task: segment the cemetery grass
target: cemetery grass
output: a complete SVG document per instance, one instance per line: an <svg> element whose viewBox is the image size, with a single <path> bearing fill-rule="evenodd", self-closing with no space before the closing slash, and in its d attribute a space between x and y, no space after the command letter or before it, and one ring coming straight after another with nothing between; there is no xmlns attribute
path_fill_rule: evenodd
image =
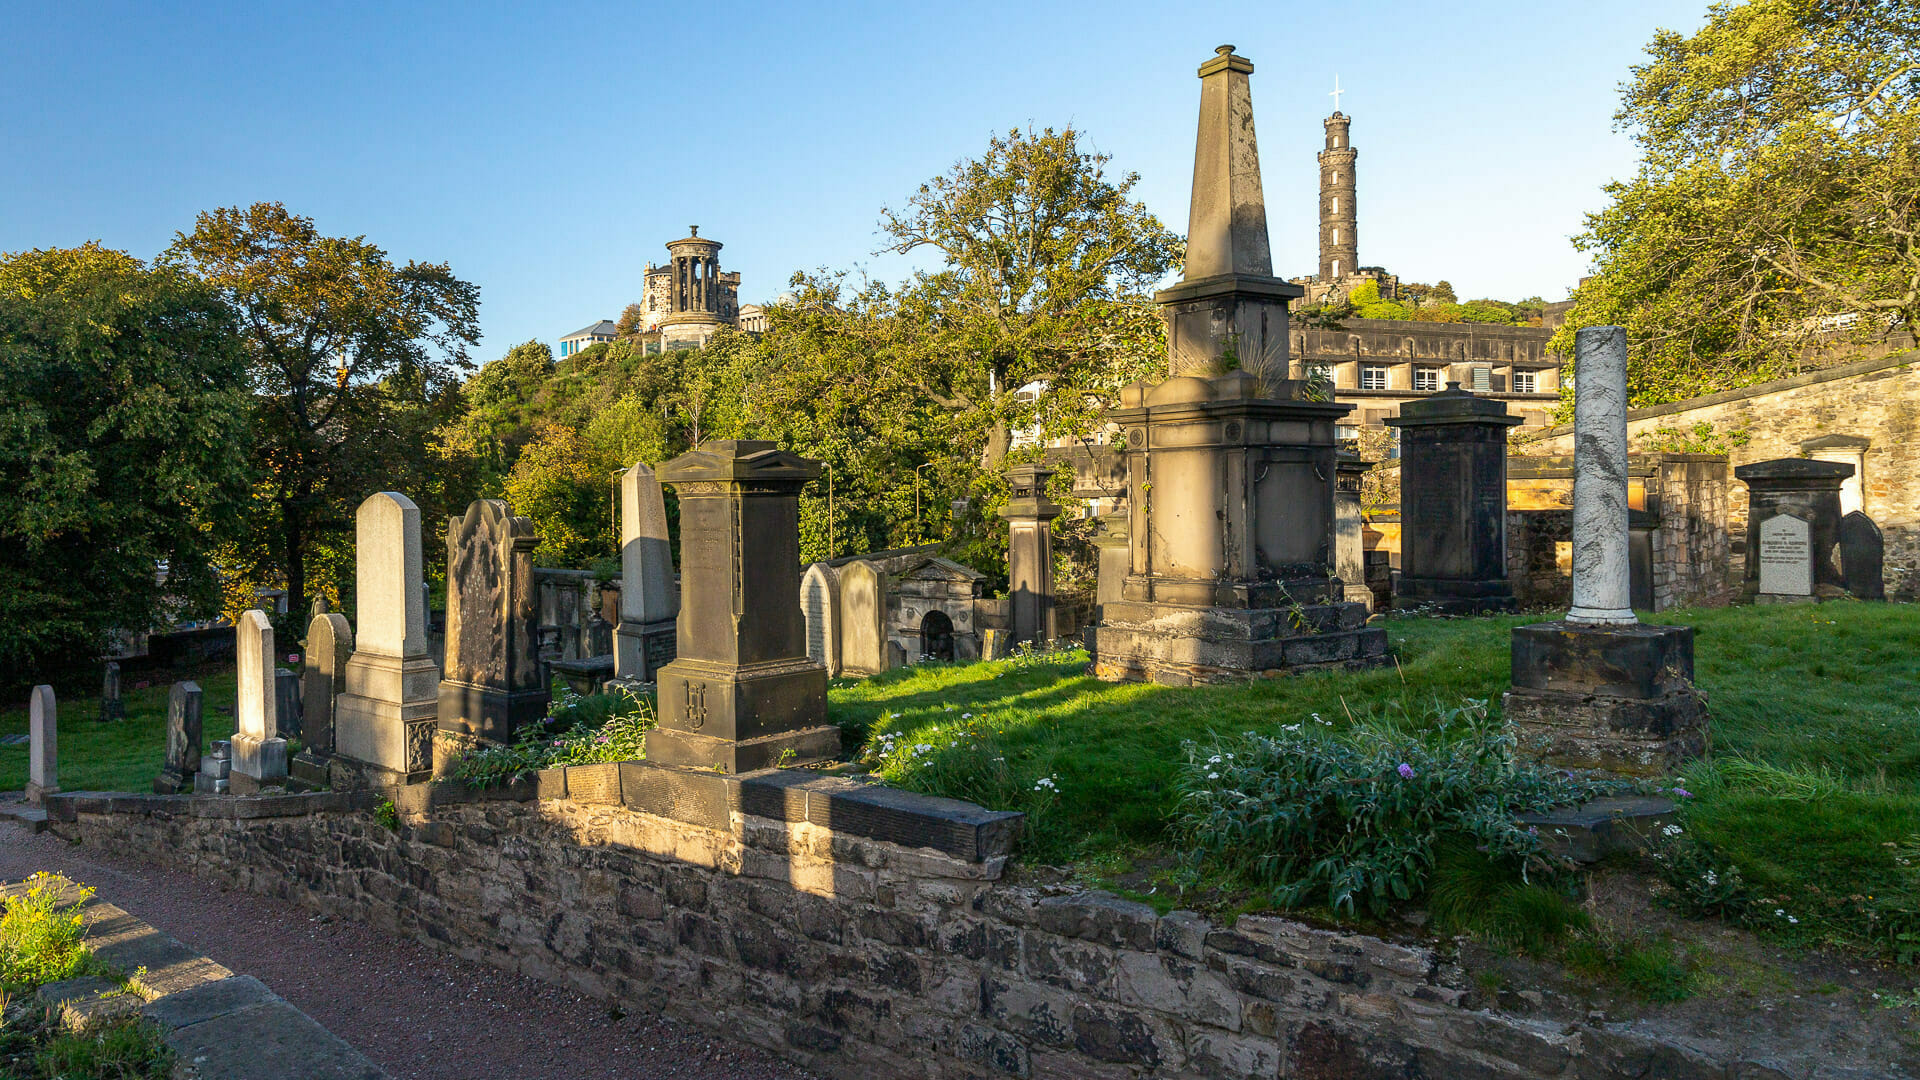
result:
<svg viewBox="0 0 1920 1080"><path fill-rule="evenodd" d="M1101 682L1084 675L1085 653L1075 651L978 664L917 666L864 681L836 681L829 695L833 719L864 742L866 758L904 787L1029 813L1021 854L1024 862L1061 866L1089 881L1132 885L1138 898L1170 909L1173 856L1168 830L1187 743L1319 719L1340 728L1370 717L1418 718L1469 699L1484 701L1495 717L1509 680L1509 631L1540 616L1469 619L1395 617L1384 620L1399 665L1366 672L1317 673L1254 684L1183 689ZM1920 903L1920 883L1894 862L1901 846L1920 834L1920 606L1839 601L1817 605L1685 610L1642 616L1652 622L1692 625L1696 631L1696 680L1711 701L1713 758L1673 780L1693 793L1683 813L1689 839L1747 882L1742 921L1776 939L1898 953L1900 906ZM1222 890L1223 902L1239 911L1267 906L1245 888Z"/></svg>
<svg viewBox="0 0 1920 1080"><path fill-rule="evenodd" d="M160 681L136 690L132 678L123 687L126 717L110 723L99 722L99 696L63 696L58 699L58 780L63 791L147 792L164 763L166 740L166 717L170 682ZM203 753L215 739L228 739L234 731L235 673L231 670L189 676L203 689ZM0 790L22 790L28 777L28 746L25 742L0 747ZM0 710L0 736L29 733L29 712L24 703Z"/></svg>

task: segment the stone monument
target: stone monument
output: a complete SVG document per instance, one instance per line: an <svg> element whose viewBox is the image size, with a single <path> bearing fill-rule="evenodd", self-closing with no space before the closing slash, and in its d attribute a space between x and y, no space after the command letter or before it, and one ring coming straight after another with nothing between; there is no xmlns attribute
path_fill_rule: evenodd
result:
<svg viewBox="0 0 1920 1080"><path fill-rule="evenodd" d="M167 720L167 741L165 767L153 782L153 791L162 794L186 793L194 790L195 776L200 770L201 752L203 694L196 682L185 681L172 684L169 693Z"/></svg>
<svg viewBox="0 0 1920 1080"><path fill-rule="evenodd" d="M39 805L46 795L60 792L57 776L57 703L53 688L49 685L34 686L30 699L29 776L25 788L25 797L29 803Z"/></svg>
<svg viewBox="0 0 1920 1080"><path fill-rule="evenodd" d="M290 776L303 787L316 788L328 785L328 762L335 750L335 713L337 696L344 690L346 665L353 647L353 636L346 618L338 613L318 613L312 620L306 637L301 692L303 715L303 749L290 761Z"/></svg>
<svg viewBox="0 0 1920 1080"><path fill-rule="evenodd" d="M870 676L889 670L891 665L888 651L887 614L888 575L872 562L857 560L839 569L839 619L838 626L842 672L849 675Z"/></svg>
<svg viewBox="0 0 1920 1080"><path fill-rule="evenodd" d="M801 600L806 629L808 659L825 667L829 678L841 675L840 595L837 571L827 563L817 562L810 565L802 578Z"/></svg>
<svg viewBox="0 0 1920 1080"><path fill-rule="evenodd" d="M481 499L470 504L463 516L448 519L448 593L444 674L438 689L438 723L441 730L501 743L511 742L517 729L545 717L551 694L542 682L536 635L538 600L533 579L533 551L540 540L530 519L513 515L510 505L500 499Z"/></svg>
<svg viewBox="0 0 1920 1080"><path fill-rule="evenodd" d="M676 622L680 607L662 489L653 469L638 463L620 476L622 582L615 649L617 679L637 683L654 683L658 670L676 656Z"/></svg>
<svg viewBox="0 0 1920 1080"><path fill-rule="evenodd" d="M1368 666L1387 660L1385 630L1365 627L1366 607L1347 603L1333 575L1335 424L1352 406L1303 399L1304 382L1290 379L1287 303L1304 291L1272 275L1248 81L1253 65L1224 45L1200 70L1202 93L1184 280L1156 297L1168 319L1172 377L1158 385L1134 384L1121 390L1121 406L1109 415L1124 431L1130 567L1119 600L1106 603L1093 634L1094 674L1106 680L1151 680L1175 685L1244 679L1317 665Z"/></svg>
<svg viewBox="0 0 1920 1080"><path fill-rule="evenodd" d="M659 467L659 479L675 487L681 512L683 604L677 625L677 658L660 670L658 680L659 727L646 740L650 762L743 772L783 763L803 763L831 758L839 753L839 729L826 723L826 669L807 658L805 626L799 602L798 496L802 486L820 476L821 466L764 441L730 440L707 443Z"/></svg>
<svg viewBox="0 0 1920 1080"><path fill-rule="evenodd" d="M418 782L431 776L439 672L428 653L419 510L406 496L396 492L380 492L363 501L356 514L356 600L358 616L353 653L346 666L344 691L335 698L335 787ZM361 770L343 769L342 757L366 766Z"/></svg>
<svg viewBox="0 0 1920 1080"><path fill-rule="evenodd" d="M1852 464L1801 458L1784 458L1736 466L1735 476L1748 485L1749 499L1746 570L1742 595L1758 603L1793 602L1840 595L1845 587L1835 554L1840 541L1841 492L1844 481L1854 474Z"/></svg>
<svg viewBox="0 0 1920 1080"><path fill-rule="evenodd" d="M232 784L235 794L254 794L266 788L283 786L287 778L287 742L277 734L278 696L274 677L275 641L271 624L263 610L253 609L243 612L236 625L236 732L232 739Z"/></svg>
<svg viewBox="0 0 1920 1080"><path fill-rule="evenodd" d="M287 668L276 668L273 673L277 707L277 731L281 738L303 738L304 707L301 695L302 685L300 676Z"/></svg>
<svg viewBox="0 0 1920 1080"><path fill-rule="evenodd" d="M125 719L125 705L121 690L121 667L116 661L109 661L104 665L99 719L103 722Z"/></svg>
<svg viewBox="0 0 1920 1080"><path fill-rule="evenodd" d="M1402 572L1394 600L1395 608L1430 609L1447 615L1517 611L1507 563L1506 522L1506 466L1508 430L1523 420L1509 413L1504 402L1463 391L1458 382L1450 382L1446 391L1403 404L1398 415L1384 422L1400 430L1401 456Z"/></svg>
<svg viewBox="0 0 1920 1080"><path fill-rule="evenodd" d="M1572 608L1562 621L1515 628L1512 640L1512 688L1503 699L1505 718L1518 734L1522 751L1558 766L1638 776L1659 776L1706 751L1708 739L1706 703L1693 687L1693 628L1640 625L1630 605L1626 334L1619 326L1581 328L1576 335L1576 374Z"/></svg>
<svg viewBox="0 0 1920 1080"><path fill-rule="evenodd" d="M1366 583L1365 558L1365 522L1362 501L1362 487L1365 474L1372 468L1372 464L1355 456L1341 454L1337 460L1335 495L1335 575L1341 580L1345 601L1363 604L1371 612L1374 602L1373 592Z"/></svg>
<svg viewBox="0 0 1920 1080"><path fill-rule="evenodd" d="M1010 468L1010 499L1000 513L1009 524L1009 615L1012 642L1045 645L1055 638L1053 564L1051 522L1062 510L1047 497L1046 487L1055 470L1042 464L1026 463Z"/></svg>
<svg viewBox="0 0 1920 1080"><path fill-rule="evenodd" d="M1886 597L1884 582L1884 540L1881 530L1865 513L1855 510L1843 516L1839 530L1840 563L1845 589L1858 600L1884 601Z"/></svg>
<svg viewBox="0 0 1920 1080"><path fill-rule="evenodd" d="M231 776L232 756L230 740L213 740L206 755L202 756L199 770L194 777L194 792L198 794L228 794L231 790Z"/></svg>

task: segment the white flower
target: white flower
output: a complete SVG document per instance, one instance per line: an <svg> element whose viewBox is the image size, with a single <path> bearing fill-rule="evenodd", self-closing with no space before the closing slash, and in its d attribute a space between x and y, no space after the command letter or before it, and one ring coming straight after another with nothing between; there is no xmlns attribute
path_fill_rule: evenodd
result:
<svg viewBox="0 0 1920 1080"><path fill-rule="evenodd" d="M1710 886L1716 886L1718 882L1717 873L1711 870L1704 872L1703 879L1706 885Z"/></svg>
<svg viewBox="0 0 1920 1080"><path fill-rule="evenodd" d="M1211 756L1208 760L1208 764L1220 764L1223 758L1218 754Z"/></svg>
<svg viewBox="0 0 1920 1080"><path fill-rule="evenodd" d="M1036 792L1057 790L1055 782L1052 777L1043 777L1036 781L1034 789Z"/></svg>
<svg viewBox="0 0 1920 1080"><path fill-rule="evenodd" d="M1312 719L1317 722L1321 722L1321 716L1318 712L1310 714Z"/></svg>
<svg viewBox="0 0 1920 1080"><path fill-rule="evenodd" d="M1662 834L1668 837L1674 837L1682 834L1683 831L1681 827L1675 824L1667 824L1661 828Z"/></svg>
<svg viewBox="0 0 1920 1080"><path fill-rule="evenodd" d="M1797 925L1797 918L1789 915L1786 920L1791 924Z"/></svg>
<svg viewBox="0 0 1920 1080"><path fill-rule="evenodd" d="M1296 732L1300 731L1302 725L1297 724L1283 726L1282 730L1290 732Z"/></svg>
<svg viewBox="0 0 1920 1080"><path fill-rule="evenodd" d="M903 714L899 712L892 712L889 717L891 719L899 719Z"/></svg>
<svg viewBox="0 0 1920 1080"><path fill-rule="evenodd" d="M1786 917L1786 914L1783 909L1775 908L1774 914L1778 917Z"/></svg>
<svg viewBox="0 0 1920 1080"><path fill-rule="evenodd" d="M1216 780L1220 777L1218 772L1209 772L1206 777L1211 780Z"/></svg>
<svg viewBox="0 0 1920 1080"><path fill-rule="evenodd" d="M914 746L912 752L915 756L932 751L936 748L929 744L921 743Z"/></svg>

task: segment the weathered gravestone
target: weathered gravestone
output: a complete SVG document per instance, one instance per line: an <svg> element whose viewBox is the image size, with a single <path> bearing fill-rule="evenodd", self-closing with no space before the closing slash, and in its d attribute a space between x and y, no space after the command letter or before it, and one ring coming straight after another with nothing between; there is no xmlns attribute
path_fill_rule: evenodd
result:
<svg viewBox="0 0 1920 1080"><path fill-rule="evenodd" d="M170 687L167 718L167 740L165 766L153 783L153 791L162 794L175 794L193 791L201 762L201 750L203 693L195 681L176 682Z"/></svg>
<svg viewBox="0 0 1920 1080"><path fill-rule="evenodd" d="M353 637L349 623L342 614L322 613L314 617L308 629L301 680L303 747L290 764L290 775L303 786L311 788L324 787L328 782L328 760L335 750L335 720L336 698L344 690L346 665L353 646Z"/></svg>
<svg viewBox="0 0 1920 1080"><path fill-rule="evenodd" d="M644 464L636 464L620 476L622 585L614 646L616 677L634 683L654 683L659 669L676 657L676 621L680 609L662 487L653 470Z"/></svg>
<svg viewBox="0 0 1920 1080"><path fill-rule="evenodd" d="M1758 593L1767 599L1804 599L1813 596L1813 557L1809 522L1790 513L1779 513L1762 522L1758 529Z"/></svg>
<svg viewBox="0 0 1920 1080"><path fill-rule="evenodd" d="M1572 545L1573 604L1564 620L1515 628L1512 640L1512 688L1503 699L1504 714L1523 752L1563 768L1593 769L1636 776L1659 776L1706 752L1708 735L1706 705L1693 686L1693 628L1641 625L1630 605L1626 334L1620 326L1583 327L1576 335L1575 472Z"/></svg>
<svg viewBox="0 0 1920 1080"><path fill-rule="evenodd" d="M842 671L849 675L870 676L887 670L892 666L887 648L887 574L871 562L855 560L840 569L840 632Z"/></svg>
<svg viewBox="0 0 1920 1080"><path fill-rule="evenodd" d="M1053 569L1051 522L1062 511L1046 494L1046 485L1056 470L1032 463L1013 466L1010 470L1010 499L1000 514L1009 524L1008 574L1012 641L1044 645L1055 637Z"/></svg>
<svg viewBox="0 0 1920 1080"><path fill-rule="evenodd" d="M712 441L659 467L660 480L675 486L681 512L683 605L679 616L676 659L661 669L658 680L659 726L647 739L648 761L743 772L783 762L802 763L833 757L839 750L839 729L826 724L826 671L807 657L805 627L799 602L798 497L801 487L820 476L821 466L763 441Z"/></svg>
<svg viewBox="0 0 1920 1080"><path fill-rule="evenodd" d="M421 782L431 776L433 739L437 721L439 672L428 652L419 511L409 498L397 492L380 492L365 500L356 513L356 601L358 616L353 653L347 664L345 692L336 697L334 787ZM342 759L359 763L364 768L350 769Z"/></svg>
<svg viewBox="0 0 1920 1080"><path fill-rule="evenodd" d="M1375 599L1366 582L1364 536L1365 530L1362 490L1364 476L1372 467L1372 463L1342 453L1338 460L1335 494L1335 548L1334 573L1342 582L1344 600L1362 604L1371 610Z"/></svg>
<svg viewBox="0 0 1920 1080"><path fill-rule="evenodd" d="M802 578L801 601L806 627L808 659L824 666L830 678L841 675L840 589L837 570L823 562L817 562L809 566Z"/></svg>
<svg viewBox="0 0 1920 1080"><path fill-rule="evenodd" d="M108 661L104 666L99 719L104 722L125 719L125 706L121 691L121 667L116 661Z"/></svg>
<svg viewBox="0 0 1920 1080"><path fill-rule="evenodd" d="M301 738L303 734L304 705L302 700L300 676L288 668L275 668L274 681L277 711L276 723L279 736L283 738Z"/></svg>
<svg viewBox="0 0 1920 1080"><path fill-rule="evenodd" d="M514 516L507 502L485 498L471 503L463 517L449 518L447 539L448 567L447 646L443 679L438 686L438 723L441 730L502 743L510 742L516 730L545 716L550 699L549 689L543 684L536 634L538 600L533 579L532 552L540 540L529 518Z"/></svg>
<svg viewBox="0 0 1920 1080"><path fill-rule="evenodd" d="M57 704L53 688L47 684L33 687L30 700L29 776L25 789L26 800L34 804L41 803L45 795L58 793L57 764Z"/></svg>
<svg viewBox="0 0 1920 1080"><path fill-rule="evenodd" d="M1402 572L1394 603L1396 607L1431 608L1449 615L1517 610L1507 564L1506 525L1506 466L1508 430L1523 420L1509 413L1504 402L1463 391L1458 382L1450 382L1446 391L1403 404L1398 415L1384 421L1401 432Z"/></svg>
<svg viewBox="0 0 1920 1080"><path fill-rule="evenodd" d="M283 786L287 777L286 741L277 734L278 696L274 678L275 636L266 614L257 608L243 612L236 626L237 669L236 674L236 732L231 741L233 757L231 778L235 794L253 794L265 788Z"/></svg>
<svg viewBox="0 0 1920 1080"><path fill-rule="evenodd" d="M1884 582L1884 540L1881 530L1865 513L1855 510L1843 516L1839 531L1840 561L1845 587L1850 594L1861 600L1884 601L1886 597Z"/></svg>
<svg viewBox="0 0 1920 1080"><path fill-rule="evenodd" d="M1802 458L1788 458L1749 463L1735 468L1735 476L1747 485L1749 509L1743 594L1756 602L1793 602L1838 595L1844 591L1840 569L1834 556L1839 543L1842 483L1854 473L1852 464ZM1782 515L1793 517L1795 522L1774 523Z"/></svg>

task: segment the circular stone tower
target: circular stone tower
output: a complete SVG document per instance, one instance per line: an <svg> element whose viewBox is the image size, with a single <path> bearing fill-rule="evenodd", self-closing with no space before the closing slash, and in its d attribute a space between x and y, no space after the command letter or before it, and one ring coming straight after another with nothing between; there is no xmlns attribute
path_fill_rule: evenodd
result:
<svg viewBox="0 0 1920 1080"><path fill-rule="evenodd" d="M1358 152L1352 148L1349 131L1350 118L1338 111L1325 119L1326 146L1318 155L1320 183L1319 279L1328 286L1358 271L1355 160Z"/></svg>
<svg viewBox="0 0 1920 1080"><path fill-rule="evenodd" d="M718 254L723 245L716 241L698 237L697 226L691 226L689 237L668 243L671 270L670 311L661 321L662 338L669 343L685 340L700 344L724 321L721 312L724 295L721 281Z"/></svg>

